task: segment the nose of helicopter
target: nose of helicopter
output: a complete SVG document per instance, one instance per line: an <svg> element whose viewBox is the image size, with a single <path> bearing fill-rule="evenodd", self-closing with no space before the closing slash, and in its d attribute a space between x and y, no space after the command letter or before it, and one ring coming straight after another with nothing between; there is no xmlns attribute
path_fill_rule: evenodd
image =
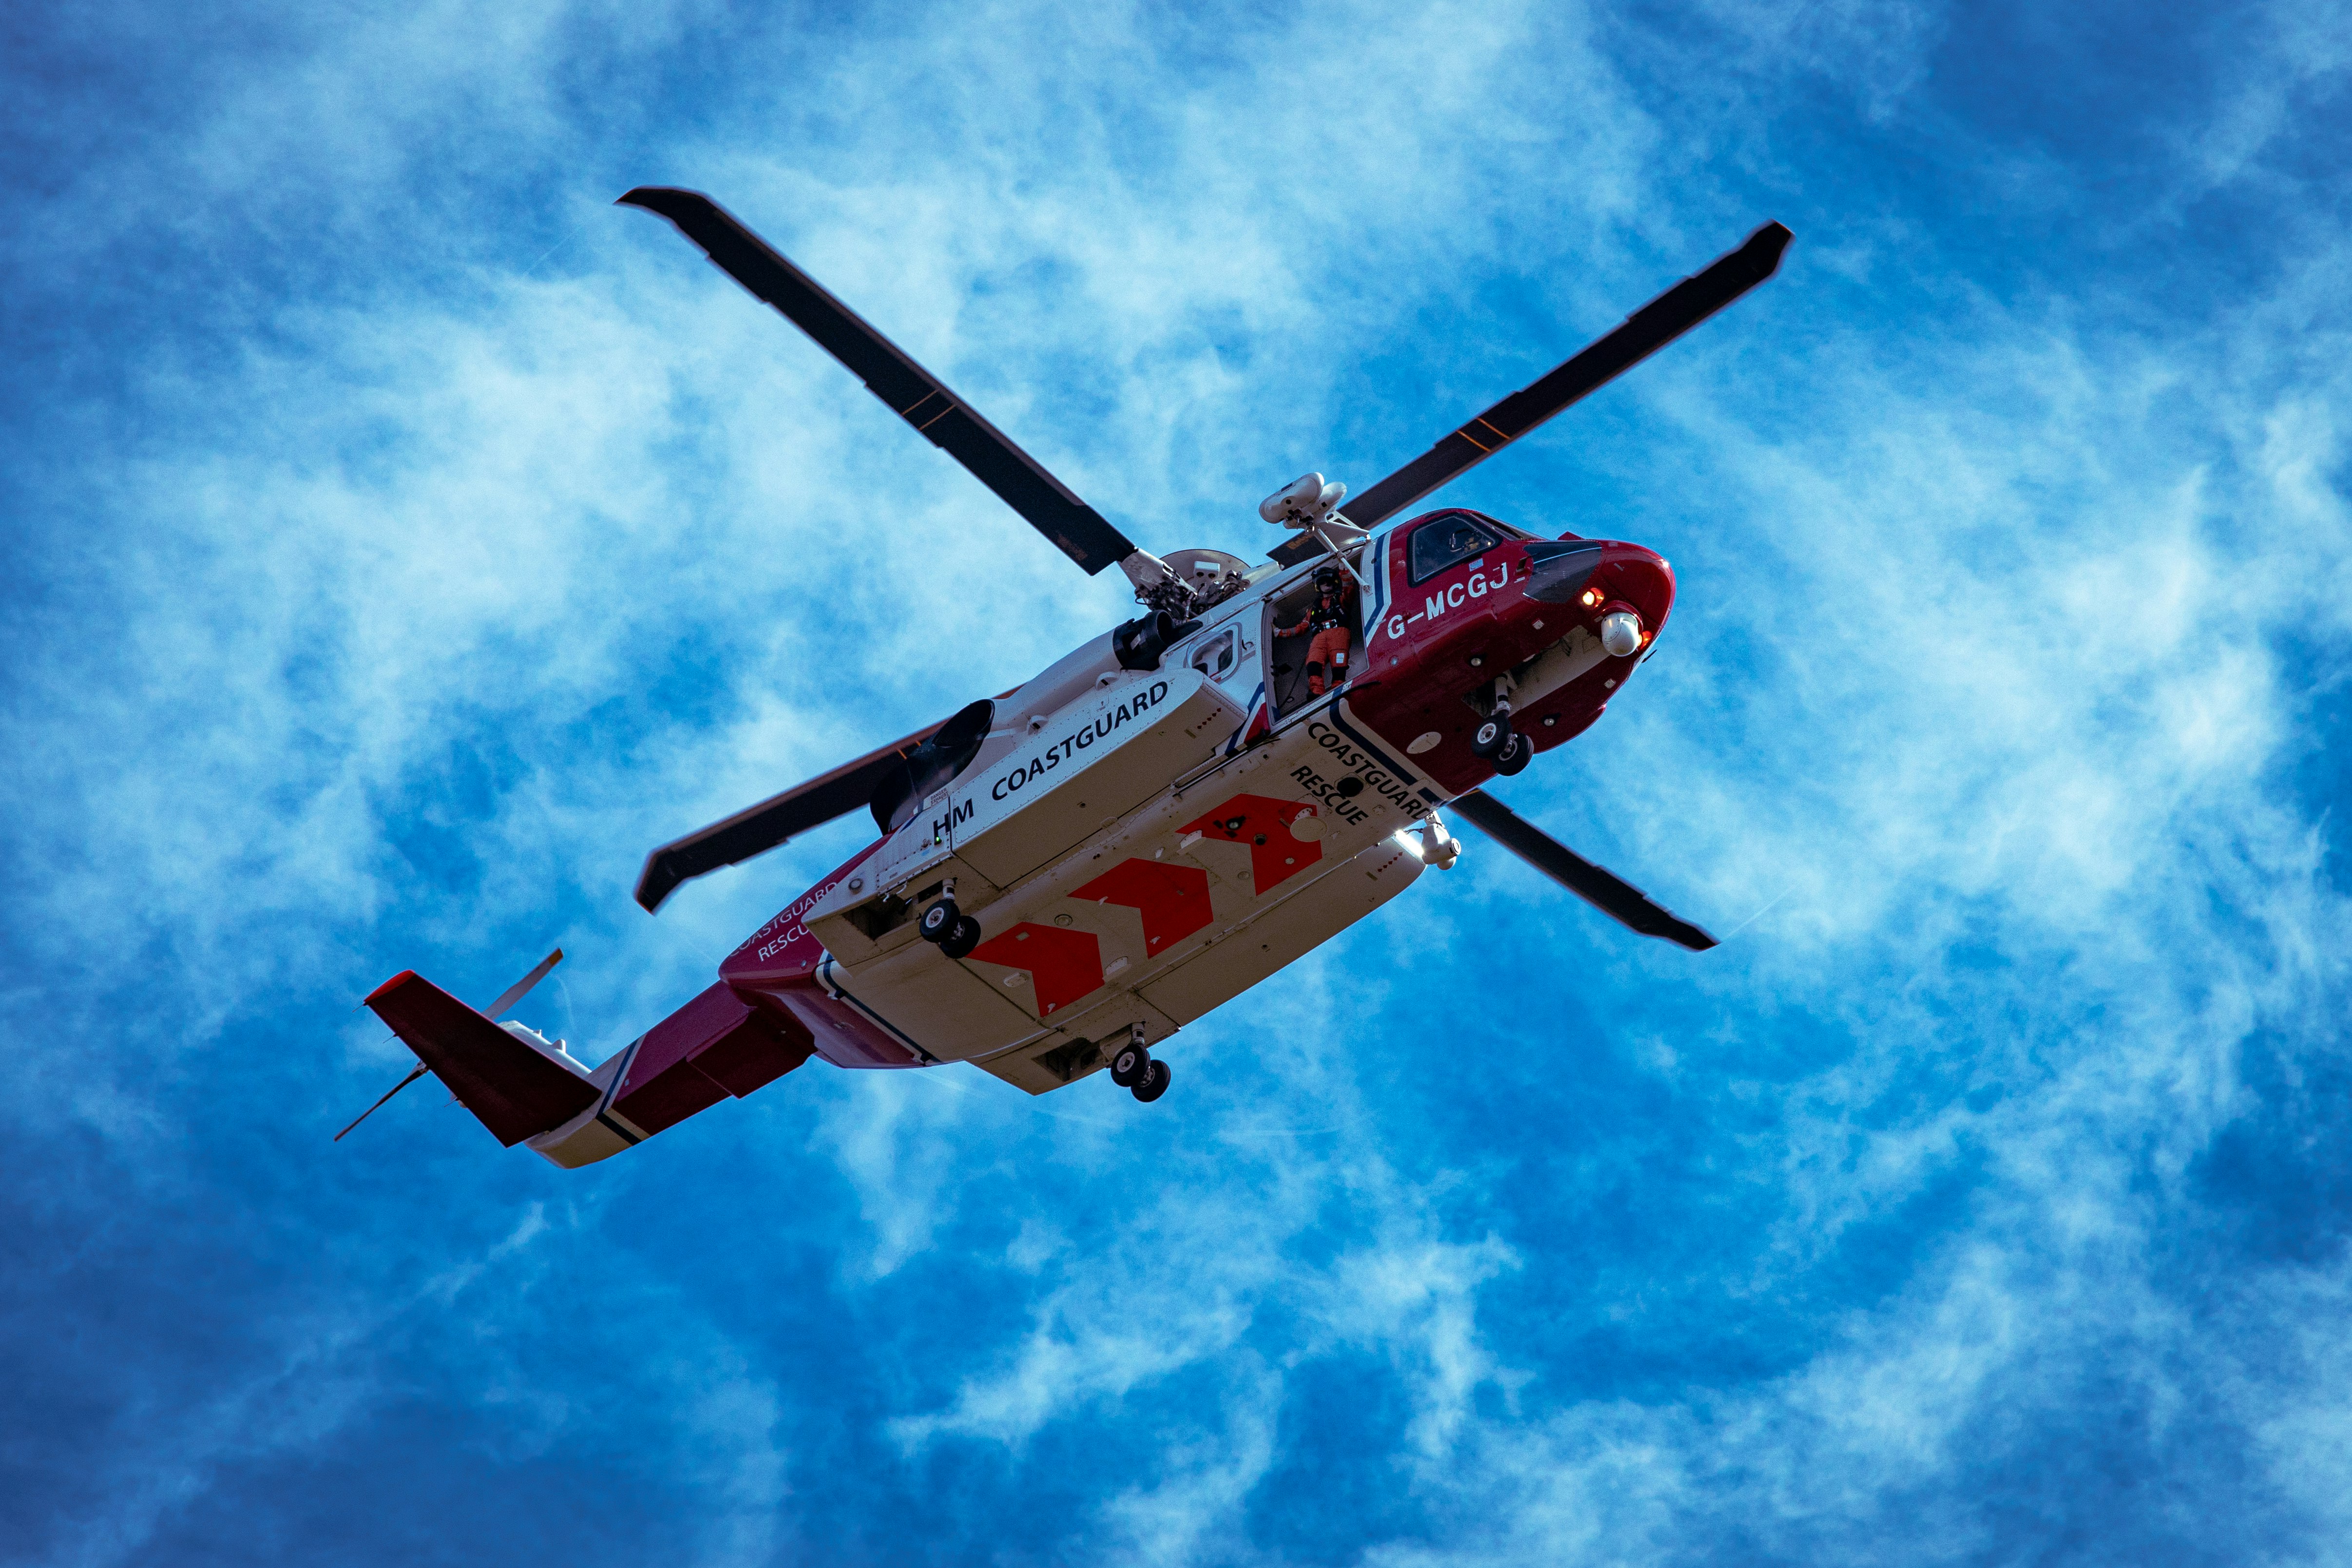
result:
<svg viewBox="0 0 2352 1568"><path fill-rule="evenodd" d="M1640 545L1612 541L1604 545L1600 561L1573 599L1574 608L1585 623L1600 636L1608 653L1618 658L1638 653L1650 646L1670 616L1676 584L1671 565L1661 554Z"/></svg>

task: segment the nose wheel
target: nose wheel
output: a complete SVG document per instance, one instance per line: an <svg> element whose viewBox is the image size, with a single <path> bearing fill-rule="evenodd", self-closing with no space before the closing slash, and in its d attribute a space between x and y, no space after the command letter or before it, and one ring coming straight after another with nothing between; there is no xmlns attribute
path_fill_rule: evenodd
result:
<svg viewBox="0 0 2352 1568"><path fill-rule="evenodd" d="M1486 759L1496 759L1509 746L1515 738L1507 709L1503 709L1486 720L1474 731L1470 744L1473 753Z"/></svg>
<svg viewBox="0 0 2352 1568"><path fill-rule="evenodd" d="M1473 732L1470 746L1475 755L1493 762L1498 773L1508 776L1521 771L1531 758L1534 747L1526 738L1516 733L1512 721L1513 709L1508 696L1513 686L1507 675L1494 681L1490 713Z"/></svg>
<svg viewBox="0 0 2352 1568"><path fill-rule="evenodd" d="M1474 753L1491 762L1499 774L1509 776L1523 771L1532 758L1534 747L1530 741L1513 728L1508 707L1499 705L1495 714L1482 722L1472 735L1471 747Z"/></svg>

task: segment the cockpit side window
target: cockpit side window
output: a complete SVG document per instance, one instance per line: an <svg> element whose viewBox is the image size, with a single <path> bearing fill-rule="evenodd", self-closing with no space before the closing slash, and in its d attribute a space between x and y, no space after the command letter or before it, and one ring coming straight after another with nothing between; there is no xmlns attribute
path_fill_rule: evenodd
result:
<svg viewBox="0 0 2352 1568"><path fill-rule="evenodd" d="M1229 626L1205 639L1192 653L1187 662L1189 667L1199 671L1210 680L1222 680L1233 671L1237 662L1238 628Z"/></svg>
<svg viewBox="0 0 2352 1568"><path fill-rule="evenodd" d="M1496 542L1487 530L1466 514L1455 513L1431 520L1415 530L1410 547L1410 577L1416 584L1454 564L1484 553Z"/></svg>

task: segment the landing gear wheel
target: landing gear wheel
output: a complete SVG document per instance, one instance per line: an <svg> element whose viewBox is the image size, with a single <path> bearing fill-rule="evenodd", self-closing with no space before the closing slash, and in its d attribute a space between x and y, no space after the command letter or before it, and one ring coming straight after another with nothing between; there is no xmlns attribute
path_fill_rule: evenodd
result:
<svg viewBox="0 0 2352 1568"><path fill-rule="evenodd" d="M1497 773L1505 776L1516 775L1526 768L1532 758L1534 747L1525 736L1512 732L1506 746L1493 760Z"/></svg>
<svg viewBox="0 0 2352 1568"><path fill-rule="evenodd" d="M1143 1078L1132 1086L1131 1091L1139 1101L1148 1103L1154 1101L1166 1092L1172 1077L1171 1068L1163 1061L1154 1058L1149 1059Z"/></svg>
<svg viewBox="0 0 2352 1568"><path fill-rule="evenodd" d="M1496 758L1509 744L1515 736L1507 713L1486 719L1474 731L1470 744L1474 754L1483 758Z"/></svg>
<svg viewBox="0 0 2352 1568"><path fill-rule="evenodd" d="M919 921L919 932L924 940L936 943L944 942L961 918L961 912L953 898L942 898L925 910Z"/></svg>
<svg viewBox="0 0 2352 1568"><path fill-rule="evenodd" d="M1132 1042L1121 1047L1112 1058L1108 1073L1113 1082L1122 1088L1134 1088L1144 1079L1154 1064L1145 1047L1139 1043Z"/></svg>
<svg viewBox="0 0 2352 1568"><path fill-rule="evenodd" d="M942 954L951 959L961 959L971 953L981 942L982 933L980 921L970 916L959 916L943 937L938 941Z"/></svg>

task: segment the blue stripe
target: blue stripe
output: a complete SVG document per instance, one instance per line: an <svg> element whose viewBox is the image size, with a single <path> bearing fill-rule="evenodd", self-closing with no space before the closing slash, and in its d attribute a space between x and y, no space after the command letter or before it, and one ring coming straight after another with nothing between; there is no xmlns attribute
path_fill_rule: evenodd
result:
<svg viewBox="0 0 2352 1568"><path fill-rule="evenodd" d="M1369 663L1370 643L1378 634L1388 599L1387 592L1389 578L1386 531L1372 534L1371 546L1375 564L1372 575L1373 603L1366 620L1366 635L1367 658Z"/></svg>
<svg viewBox="0 0 2352 1568"><path fill-rule="evenodd" d="M1396 774L1401 782L1418 787L1422 779L1417 771L1395 761L1348 721L1336 701L1329 710L1328 716L1336 728Z"/></svg>
<svg viewBox="0 0 2352 1568"><path fill-rule="evenodd" d="M641 1049L646 1037L642 1035L627 1047L623 1060L612 1076L593 1116L594 1121L606 1127L623 1139L626 1144L633 1146L642 1141L642 1137L633 1133L606 1115L618 1090L626 1081L635 1056Z"/></svg>
<svg viewBox="0 0 2352 1568"><path fill-rule="evenodd" d="M1235 753L1255 718L1260 705L1265 699L1267 689L1265 682L1261 679L1249 700L1243 722L1227 743L1223 754L1228 758ZM1271 648L1263 657L1271 661Z"/></svg>

